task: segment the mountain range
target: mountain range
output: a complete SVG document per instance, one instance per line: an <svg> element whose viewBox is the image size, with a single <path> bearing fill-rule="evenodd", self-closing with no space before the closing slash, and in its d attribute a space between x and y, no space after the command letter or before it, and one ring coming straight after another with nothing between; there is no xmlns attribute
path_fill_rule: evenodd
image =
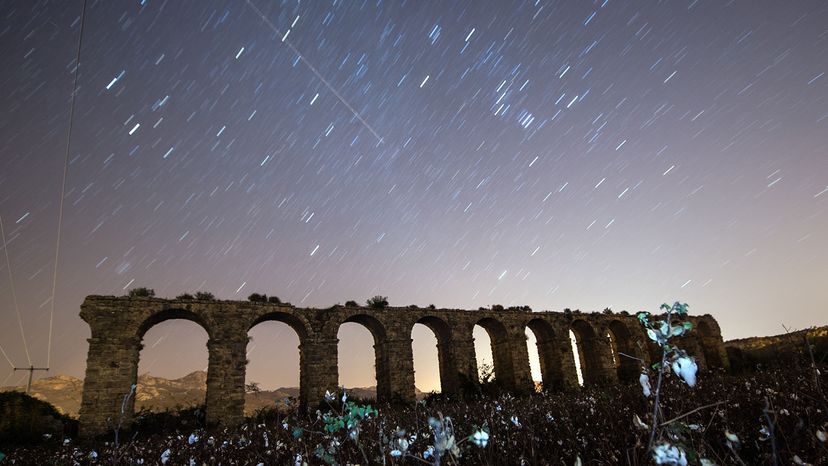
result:
<svg viewBox="0 0 828 466"><path fill-rule="evenodd" d="M147 409L156 412L179 408L195 406L203 403L205 399L207 374L205 371L196 371L178 379L168 379L144 374L139 376L135 398L135 410ZM64 375L58 375L33 381L30 395L50 403L63 413L76 418L81 404L83 385L83 381L75 377ZM264 390L246 393L245 414L250 415L260 408L273 407L287 398L299 398L299 387L283 387L273 390ZM375 398L376 386L346 389L350 396L364 399ZM25 391L25 385L15 387L0 387L0 391ZM423 397L425 393L415 389L418 400Z"/></svg>

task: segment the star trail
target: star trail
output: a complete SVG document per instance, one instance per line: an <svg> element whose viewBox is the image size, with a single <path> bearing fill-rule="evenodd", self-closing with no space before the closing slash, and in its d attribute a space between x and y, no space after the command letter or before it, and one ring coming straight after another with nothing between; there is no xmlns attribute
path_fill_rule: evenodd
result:
<svg viewBox="0 0 828 466"><path fill-rule="evenodd" d="M51 305L55 312L50 374L83 375L89 328L77 315L84 295L120 295L137 286L152 287L161 298L204 289L220 299L243 299L258 291L304 307L324 307L383 294L393 306L417 305L473 309L494 304L530 306L535 310L652 310L675 299L690 303L691 312L714 314L726 339L774 333L826 323L828 258L828 4L815 0L798 2L681 0L647 2L597 1L160 1L88 2L80 63L76 59L83 2L0 1L0 204L7 254L0 263L0 341L10 364L45 364ZM188 322L169 322L145 341L142 371L206 363L205 337L192 349L199 328ZM61 186L74 78L78 77L56 279L53 275ZM295 347L299 340L285 327L267 344L256 335L250 359ZM299 372L282 381L258 359L255 378L271 385L289 385ZM371 375L342 364L353 384L372 385ZM354 343L363 335L343 327L342 340ZM0 373L9 385L18 379L7 365ZM428 343L417 337L414 354ZM374 357L362 354L371 373Z"/></svg>

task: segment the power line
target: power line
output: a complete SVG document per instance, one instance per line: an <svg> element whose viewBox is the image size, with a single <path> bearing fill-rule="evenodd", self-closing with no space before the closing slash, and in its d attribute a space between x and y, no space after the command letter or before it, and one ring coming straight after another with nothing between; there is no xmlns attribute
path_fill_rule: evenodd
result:
<svg viewBox="0 0 828 466"><path fill-rule="evenodd" d="M56 284L59 261L61 232L63 216L65 192L69 161L72 131L73 129L75 105L81 64L80 60L85 22L85 14L88 0L84 0L82 5L81 20L76 58L76 65L70 106L68 130L61 189L60 198L55 254L49 323L47 354L47 369L50 365L53 327L53 321L55 305Z"/></svg>
<svg viewBox="0 0 828 466"><path fill-rule="evenodd" d="M26 391L27 395L31 391L33 375L34 371L38 370L43 371L48 371L50 368L37 368L30 365L30 367L24 368L19 368L15 367L14 370L15 372L19 370L22 371L29 371L28 380Z"/></svg>
<svg viewBox="0 0 828 466"><path fill-rule="evenodd" d="M286 40L286 36L282 34L279 30L250 0L246 0L247 5L251 7L261 18L266 25L275 33L279 36L282 36L282 42L286 44L313 73L337 98L341 103L347 107L360 122L364 126L372 133L379 143L383 143L383 138L365 121L358 111L354 109L334 87L326 80L312 63L290 42Z"/></svg>
<svg viewBox="0 0 828 466"><path fill-rule="evenodd" d="M15 368L16 367L7 354L1 345L0 346L0 351L8 362L12 368Z"/></svg>
<svg viewBox="0 0 828 466"><path fill-rule="evenodd" d="M22 338L27 359L30 365L32 364L23 327L22 320L18 304L11 266L6 238L3 225L2 216L0 216L0 234L2 235L3 247L5 254L11 289L13 302ZM5 356L5 351L2 352Z"/></svg>

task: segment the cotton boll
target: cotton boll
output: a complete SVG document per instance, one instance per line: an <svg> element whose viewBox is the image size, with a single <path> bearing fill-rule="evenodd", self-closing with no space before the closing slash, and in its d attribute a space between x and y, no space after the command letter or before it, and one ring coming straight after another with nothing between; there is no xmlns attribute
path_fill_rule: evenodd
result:
<svg viewBox="0 0 828 466"><path fill-rule="evenodd" d="M646 373L642 373L639 378L639 381L642 387L643 393L645 397L650 397L651 395L651 387L648 375Z"/></svg>
<svg viewBox="0 0 828 466"><path fill-rule="evenodd" d="M667 443L663 443L653 448L653 457L656 463L656 464L674 466L687 466L688 463L685 451L679 447Z"/></svg>
<svg viewBox="0 0 828 466"><path fill-rule="evenodd" d="M696 383L696 376L698 368L694 358L687 356L682 356L675 359L672 363L672 368L674 373L682 378L688 386L693 387Z"/></svg>

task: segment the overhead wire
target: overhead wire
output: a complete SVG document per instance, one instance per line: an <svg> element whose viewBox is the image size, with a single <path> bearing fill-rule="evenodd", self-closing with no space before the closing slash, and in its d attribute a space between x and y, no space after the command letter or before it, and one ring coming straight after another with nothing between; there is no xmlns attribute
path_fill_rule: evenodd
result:
<svg viewBox="0 0 828 466"><path fill-rule="evenodd" d="M7 354L1 345L0 346L0 351L8 362L12 368L15 368L16 367Z"/></svg>
<svg viewBox="0 0 828 466"><path fill-rule="evenodd" d="M55 253L49 324L47 351L47 362L46 367L49 368L50 364L53 330L57 276L59 263L61 233L64 209L64 205L66 185L70 155L71 140L74 123L74 117L79 78L81 67L81 52L84 34L87 0L84 0L82 6L79 36L76 57L76 62L70 106L66 148L65 153L59 208Z"/></svg>
<svg viewBox="0 0 828 466"><path fill-rule="evenodd" d="M22 317L19 308L10 260L8 250L8 245L5 234L2 216L0 216L0 235L2 235L3 248L8 271L12 297L14 307L27 359L31 367L32 363L28 347L22 322ZM10 360L3 350L4 355L10 363L14 367Z"/></svg>

